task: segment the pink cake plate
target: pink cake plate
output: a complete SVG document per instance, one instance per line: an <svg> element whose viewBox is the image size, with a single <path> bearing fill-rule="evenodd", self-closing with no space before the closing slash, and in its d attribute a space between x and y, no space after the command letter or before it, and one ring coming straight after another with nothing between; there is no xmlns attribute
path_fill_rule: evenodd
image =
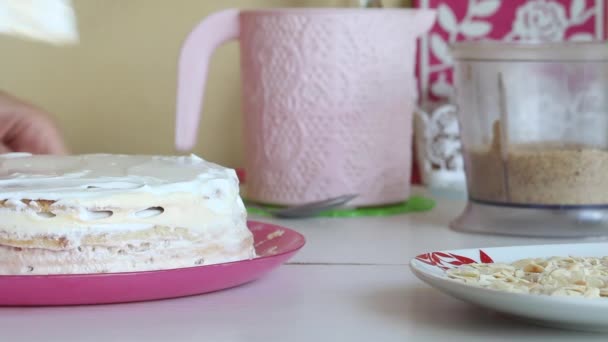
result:
<svg viewBox="0 0 608 342"><path fill-rule="evenodd" d="M295 231L276 225L252 221L248 221L248 226L254 236L255 246L258 257L248 260L213 265L167 270L139 272L95 274L63 275L41 275L0 276L0 306L47 306L120 303L173 298L201 294L234 287L256 280L292 257L305 243L305 238Z"/></svg>

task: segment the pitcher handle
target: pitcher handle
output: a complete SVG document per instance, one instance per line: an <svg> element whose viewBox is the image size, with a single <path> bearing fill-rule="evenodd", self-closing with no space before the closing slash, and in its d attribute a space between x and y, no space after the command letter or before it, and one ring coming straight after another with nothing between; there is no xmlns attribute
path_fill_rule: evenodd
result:
<svg viewBox="0 0 608 342"><path fill-rule="evenodd" d="M201 21L191 32L183 43L180 54L178 68L178 75L175 138L175 147L181 151L191 150L196 143L207 76L210 59L215 50L224 43L240 37L239 9L229 9L212 14Z"/></svg>

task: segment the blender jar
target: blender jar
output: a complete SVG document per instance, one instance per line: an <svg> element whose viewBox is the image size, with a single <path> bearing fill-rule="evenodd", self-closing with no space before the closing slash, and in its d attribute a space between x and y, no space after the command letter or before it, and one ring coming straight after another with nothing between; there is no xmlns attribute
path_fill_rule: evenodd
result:
<svg viewBox="0 0 608 342"><path fill-rule="evenodd" d="M469 203L462 216L452 223L454 229L467 231L544 236L579 236L608 234L608 100L608 46L602 43L552 43L540 44L520 43L469 42L456 44L453 49L458 111L465 162Z"/></svg>

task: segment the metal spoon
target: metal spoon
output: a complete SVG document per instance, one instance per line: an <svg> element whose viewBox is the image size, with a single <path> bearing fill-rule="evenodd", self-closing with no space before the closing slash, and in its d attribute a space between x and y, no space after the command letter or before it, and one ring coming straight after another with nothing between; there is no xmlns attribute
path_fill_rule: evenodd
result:
<svg viewBox="0 0 608 342"><path fill-rule="evenodd" d="M256 207L273 216L281 218L303 218L315 216L320 213L327 210L342 206L359 195L357 194L350 194L348 195L344 195L337 197L319 201L278 209L269 209Z"/></svg>
<svg viewBox="0 0 608 342"><path fill-rule="evenodd" d="M382 2L381 0L359 0L359 3L360 7L367 8L381 8L383 7Z"/></svg>

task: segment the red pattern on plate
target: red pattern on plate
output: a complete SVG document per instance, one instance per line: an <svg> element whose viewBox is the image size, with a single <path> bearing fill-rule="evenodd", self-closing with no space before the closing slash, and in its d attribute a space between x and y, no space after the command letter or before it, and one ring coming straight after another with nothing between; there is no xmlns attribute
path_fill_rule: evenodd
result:
<svg viewBox="0 0 608 342"><path fill-rule="evenodd" d="M451 253L439 252L435 252L422 254L417 256L416 260L439 268L445 270L458 266L468 264L481 262L482 263L494 263L493 259L485 252L483 250L479 250L479 261L477 261L467 257Z"/></svg>
<svg viewBox="0 0 608 342"><path fill-rule="evenodd" d="M480 261L483 263L494 263L493 259L482 250L480 250Z"/></svg>

